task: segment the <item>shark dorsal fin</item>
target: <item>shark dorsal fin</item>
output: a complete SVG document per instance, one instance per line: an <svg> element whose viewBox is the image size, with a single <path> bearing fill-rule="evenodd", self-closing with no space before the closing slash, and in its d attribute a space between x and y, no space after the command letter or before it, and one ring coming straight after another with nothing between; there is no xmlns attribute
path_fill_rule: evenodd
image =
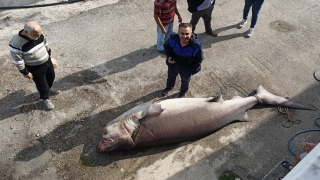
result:
<svg viewBox="0 0 320 180"><path fill-rule="evenodd" d="M208 99L208 102L221 102L225 101L222 99L222 95L221 94L217 96L218 97L212 98L212 97Z"/></svg>
<svg viewBox="0 0 320 180"><path fill-rule="evenodd" d="M152 118L152 117L154 118L160 115L164 110L161 106L162 105L156 102L155 102L153 103L152 103L148 111L144 117L142 118Z"/></svg>

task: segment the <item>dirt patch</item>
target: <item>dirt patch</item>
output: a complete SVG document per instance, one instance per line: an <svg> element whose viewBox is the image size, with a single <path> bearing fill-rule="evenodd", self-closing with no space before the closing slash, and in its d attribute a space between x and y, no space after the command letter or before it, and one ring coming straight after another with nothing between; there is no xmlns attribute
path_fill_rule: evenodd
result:
<svg viewBox="0 0 320 180"><path fill-rule="evenodd" d="M280 32L288 32L297 31L298 29L297 27L285 21L281 20L277 20L272 22L271 22L269 26L270 28Z"/></svg>

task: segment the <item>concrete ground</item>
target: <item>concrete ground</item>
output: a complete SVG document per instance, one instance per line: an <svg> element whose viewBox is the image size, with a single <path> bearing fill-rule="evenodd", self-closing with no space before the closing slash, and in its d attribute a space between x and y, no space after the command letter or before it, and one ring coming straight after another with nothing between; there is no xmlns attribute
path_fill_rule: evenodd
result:
<svg viewBox="0 0 320 180"><path fill-rule="evenodd" d="M284 175L288 172L278 164L284 160L295 161L287 148L287 141L295 134L303 130L317 129L313 121L318 115L319 111L290 110L292 119L301 119L301 123L288 128L282 126L285 116L278 113L276 107L260 106L248 111L251 122L231 124L215 133L196 141L164 146L130 150L125 152L97 153L94 147L100 139L103 127L110 121L125 111L141 103L158 99L163 99L160 94L165 85L167 68L165 64L165 57L156 51L156 27L153 17L153 0L123 0L117 1L99 0L89 1L72 4L30 9L0 10L0 76L0 179L104 179L171 180L216 179L226 172L237 174L242 180L252 180L261 179L272 180ZM203 44L204 58L202 71L192 77L187 97L207 97L225 93L224 99L229 99L236 95L244 96L241 91L230 86L231 83L245 89L249 94L262 84L269 91L301 103L319 107L320 85L313 77L313 72L319 66L320 40L320 8L318 0L269 0L264 3L252 38L243 38L250 23L243 29L237 29L235 25L241 21L244 1L234 0L217 1L213 12L212 27L219 35L214 38L204 34L203 21L199 22L196 31ZM51 98L56 107L53 111L45 112L33 83L23 77L12 63L8 48L8 43L12 35L17 33L28 19L37 20L42 26L44 34L48 40L52 49L52 56L58 60L59 66L56 70L55 88L62 90L60 94ZM294 153L301 153L300 144L304 141L318 142L319 133L307 133L294 139L292 145ZM190 18L186 1L177 1L184 22L189 22ZM31 0L24 4L10 0L2 2L1 6L18 5L28 5L32 3L47 3L58 2L54 0L39 1ZM176 85L166 98L175 98L179 91L180 81ZM178 22L173 30L177 31Z"/></svg>

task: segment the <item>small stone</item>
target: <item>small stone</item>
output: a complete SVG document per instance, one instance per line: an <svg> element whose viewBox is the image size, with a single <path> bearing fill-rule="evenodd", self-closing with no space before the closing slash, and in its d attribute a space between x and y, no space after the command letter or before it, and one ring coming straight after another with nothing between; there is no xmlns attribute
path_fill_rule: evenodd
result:
<svg viewBox="0 0 320 180"><path fill-rule="evenodd" d="M36 137L39 137L41 135L38 133L37 132Z"/></svg>
<svg viewBox="0 0 320 180"><path fill-rule="evenodd" d="M6 21L12 19L12 16L10 15L8 16L7 16L2 20Z"/></svg>

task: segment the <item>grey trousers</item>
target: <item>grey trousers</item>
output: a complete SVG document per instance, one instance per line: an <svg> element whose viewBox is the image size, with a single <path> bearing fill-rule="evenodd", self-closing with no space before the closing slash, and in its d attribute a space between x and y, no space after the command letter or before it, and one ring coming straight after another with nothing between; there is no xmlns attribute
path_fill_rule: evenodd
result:
<svg viewBox="0 0 320 180"><path fill-rule="evenodd" d="M211 25L212 13L212 12L214 8L214 4L206 9L192 13L192 15L191 19L190 24L192 24L192 32L193 30L193 33L196 28L196 26L201 16L204 22L206 32L208 32L212 31Z"/></svg>

